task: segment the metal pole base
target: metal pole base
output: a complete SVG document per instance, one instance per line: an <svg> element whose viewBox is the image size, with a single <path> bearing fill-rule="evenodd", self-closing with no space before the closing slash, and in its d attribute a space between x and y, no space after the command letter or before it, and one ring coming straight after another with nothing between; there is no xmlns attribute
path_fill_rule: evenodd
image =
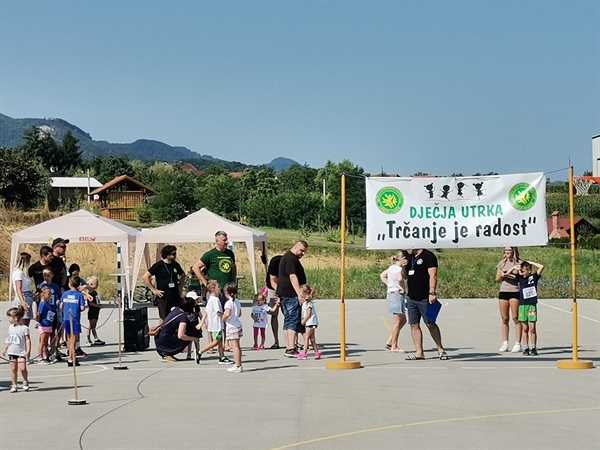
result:
<svg viewBox="0 0 600 450"><path fill-rule="evenodd" d="M128 368L129 367L120 365L118 366L114 366L113 369L116 370L128 370Z"/></svg>
<svg viewBox="0 0 600 450"><path fill-rule="evenodd" d="M559 369L568 369L575 370L590 369L594 368L593 361L589 360L560 360L556 362Z"/></svg>
<svg viewBox="0 0 600 450"><path fill-rule="evenodd" d="M329 361L325 364L327 369L336 370L344 370L357 369L362 367L360 361Z"/></svg>
<svg viewBox="0 0 600 450"><path fill-rule="evenodd" d="M84 399L70 399L72 400L68 400L68 405L83 405L87 404L87 401Z"/></svg>

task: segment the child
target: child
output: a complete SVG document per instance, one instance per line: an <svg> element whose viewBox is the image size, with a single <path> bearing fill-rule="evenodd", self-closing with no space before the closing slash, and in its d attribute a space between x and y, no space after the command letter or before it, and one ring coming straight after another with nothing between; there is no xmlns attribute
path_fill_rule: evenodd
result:
<svg viewBox="0 0 600 450"><path fill-rule="evenodd" d="M189 291L186 295L187 298L192 298L195 302L193 312L187 315L186 334L188 336L198 338L194 343L194 351L195 359L199 360L198 352L200 349L199 344L199 340L203 335L202 330L203 322L200 320L203 318L200 306L202 299L195 291ZM192 342L187 347L187 360L191 360Z"/></svg>
<svg viewBox="0 0 600 450"><path fill-rule="evenodd" d="M321 359L321 354L318 348L315 337L315 332L319 323L313 301L314 297L314 289L305 284L300 287L301 294L299 299L301 304L301 324L305 326L305 332L303 337L304 343L304 347L303 352L297 355L298 359L306 360L308 351L309 344L312 344L313 349L315 352L315 359Z"/></svg>
<svg viewBox="0 0 600 450"><path fill-rule="evenodd" d="M197 364L200 364L200 359L203 353L217 346L219 357L219 364L234 364L224 355L223 340L223 313L221 303L219 298L220 290L220 286L218 282L214 280L210 280L207 284L207 288L210 295L208 299L202 325L207 322L208 333L213 337L212 341L208 343L205 347L198 351L198 356L196 359Z"/></svg>
<svg viewBox="0 0 600 450"><path fill-rule="evenodd" d="M70 344L70 351L69 355L68 366L72 368L73 364L80 366L79 361L74 356L84 357L87 356L80 347L81 321L81 312L85 310L86 301L83 294L78 290L80 286L80 277L71 277L69 280L69 290L64 292L61 298L60 308L62 309L64 318L64 326L66 337Z"/></svg>
<svg viewBox="0 0 600 450"><path fill-rule="evenodd" d="M42 271L43 280L38 287L39 290L45 286L50 289L50 297L47 301L49 305L55 313L54 319L52 325L52 334L49 336L51 349L50 348L51 362L55 363L62 360L62 355L58 349L63 336L62 327L63 320L62 313L59 307L60 295L60 287L52 281L54 276L54 272L52 268L48 267Z"/></svg>
<svg viewBox="0 0 600 450"><path fill-rule="evenodd" d="M102 307L100 297L97 292L99 284L99 278L96 276L91 276L88 281L87 288L87 297L84 292L84 296L86 296L88 307L88 311L87 316L89 324L87 332L87 340L86 345L91 346L98 346L105 345L105 342L99 339L98 337L96 328L99 316L99 311ZM91 341L91 334L94 338L94 341Z"/></svg>
<svg viewBox="0 0 600 450"><path fill-rule="evenodd" d="M40 302L37 311L36 319L39 323L38 330L40 334L39 343L39 355L41 358L38 364L50 364L48 348L49 340L53 333L53 325L56 312L56 306L50 303L51 294L51 290L49 286L41 286L39 297ZM52 362L56 362L54 359Z"/></svg>
<svg viewBox="0 0 600 450"><path fill-rule="evenodd" d="M543 265L533 262L523 261L520 265L516 265L512 272L518 271L515 275L519 288L520 299L519 304L518 319L521 324L522 331L521 340L524 347L523 356L537 356L538 354L536 347L537 343L537 332L536 328L537 318L537 305L538 301L537 294L537 288L539 280L544 269ZM537 267L537 272L532 275L532 266ZM528 347L531 342L531 349Z"/></svg>
<svg viewBox="0 0 600 450"><path fill-rule="evenodd" d="M79 277L80 279L80 287L79 289L81 292L88 283L81 277L80 276L80 267L78 264L74 263L69 266L68 273L69 278L75 277Z"/></svg>
<svg viewBox="0 0 600 450"><path fill-rule="evenodd" d="M187 291L190 292L194 292L199 295L201 294L202 289L202 285L200 281L196 275L193 270L193 266L191 266L187 277L188 283Z"/></svg>
<svg viewBox="0 0 600 450"><path fill-rule="evenodd" d="M258 292L254 298L251 316L253 320L253 329L254 343L253 350L264 350L265 336L267 324L267 314L276 314L280 305L280 301L278 298L272 308L266 304L266 298L264 294ZM259 331L261 336L261 345L258 344L258 337Z"/></svg>
<svg viewBox="0 0 600 450"><path fill-rule="evenodd" d="M26 363L30 356L31 348L31 342L29 332L29 328L23 324L24 309L20 307L12 307L7 312L8 319L11 324L9 328L5 346L2 353L3 356L8 356L11 368L11 387L10 392L13 393L17 392L17 384L18 370L20 370L23 380L23 385L22 390L29 391L28 374Z"/></svg>
<svg viewBox="0 0 600 450"><path fill-rule="evenodd" d="M226 370L231 373L239 373L243 372L242 361L241 362L242 356L240 344L240 339L243 335L243 330L240 318L242 314L241 305L238 299L236 298L238 290L235 283L230 282L225 286L224 293L227 300L224 307L223 319L226 324L226 338L230 343L234 357L235 365Z"/></svg>

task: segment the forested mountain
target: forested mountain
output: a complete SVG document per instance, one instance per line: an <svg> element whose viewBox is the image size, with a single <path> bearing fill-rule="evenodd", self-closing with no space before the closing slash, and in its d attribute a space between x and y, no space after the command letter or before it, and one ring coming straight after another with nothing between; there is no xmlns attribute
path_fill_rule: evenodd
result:
<svg viewBox="0 0 600 450"><path fill-rule="evenodd" d="M215 158L209 155L202 155L185 147L169 145L155 140L139 139L134 142L121 144L113 143L102 140L95 141L91 135L80 128L60 118L33 118L15 119L0 113L0 147L14 148L24 143L24 132L33 126L40 127L51 134L59 142L69 130L79 142L79 146L84 158L92 158L98 156L125 156L131 160L154 161L195 161L198 168L213 164L220 164L232 171L240 171L250 166L241 162L232 162ZM286 158L276 158L272 162L264 164L273 167L278 171L286 169L296 162Z"/></svg>

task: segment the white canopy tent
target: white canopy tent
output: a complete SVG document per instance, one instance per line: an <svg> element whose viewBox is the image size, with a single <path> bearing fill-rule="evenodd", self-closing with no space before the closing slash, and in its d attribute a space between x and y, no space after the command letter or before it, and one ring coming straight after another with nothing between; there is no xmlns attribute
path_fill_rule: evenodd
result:
<svg viewBox="0 0 600 450"><path fill-rule="evenodd" d="M214 242L216 231L223 231L227 233L229 242L244 242L247 249L253 283L254 291L258 292L255 258L255 243L262 243L262 253L267 261L267 252L266 233L231 221L204 208L180 220L165 226L143 231L137 235L135 256L133 270L133 281L132 290L139 277L142 258L144 258L148 269L151 265L148 244L155 243L160 247L167 242L171 244L185 243ZM129 297L133 299L133 291Z"/></svg>
<svg viewBox="0 0 600 450"><path fill-rule="evenodd" d="M129 267L129 255L130 243L135 242L136 237L139 233L139 230L82 209L72 213L35 225L12 235L10 270L11 276L14 269L21 244L40 244L51 245L52 240L57 237L69 240L71 244L80 243L116 243L120 246L124 267ZM130 291L130 279L125 274L125 293ZM9 285L9 298L12 298L12 279ZM34 260L40 255L32 255ZM117 255L116 262L119 256L117 249Z"/></svg>

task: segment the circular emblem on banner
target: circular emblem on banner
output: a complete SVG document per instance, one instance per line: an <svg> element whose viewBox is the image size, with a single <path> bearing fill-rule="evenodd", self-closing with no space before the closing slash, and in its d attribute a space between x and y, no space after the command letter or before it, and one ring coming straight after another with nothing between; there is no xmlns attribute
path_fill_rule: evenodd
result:
<svg viewBox="0 0 600 450"><path fill-rule="evenodd" d="M403 195L397 188L391 187L386 187L379 190L376 196L376 204L380 211L387 214L393 214L398 212L402 208L404 201Z"/></svg>
<svg viewBox="0 0 600 450"><path fill-rule="evenodd" d="M512 187L508 195L510 204L517 210L522 211L526 211L532 208L536 204L537 198L537 193L534 187L527 183L519 183Z"/></svg>

